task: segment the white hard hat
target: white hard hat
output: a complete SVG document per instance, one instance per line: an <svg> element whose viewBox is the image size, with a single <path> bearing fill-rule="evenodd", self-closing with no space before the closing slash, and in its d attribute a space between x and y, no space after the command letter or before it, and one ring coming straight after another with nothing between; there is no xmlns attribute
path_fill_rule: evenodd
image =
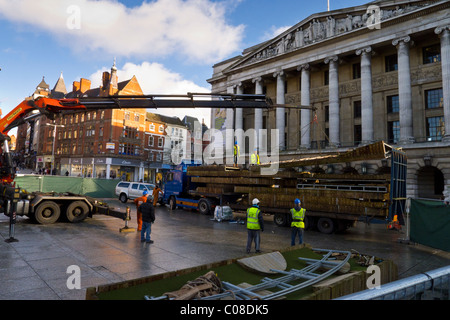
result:
<svg viewBox="0 0 450 320"><path fill-rule="evenodd" d="M256 198L254 198L252 202L253 205L257 205L260 201Z"/></svg>

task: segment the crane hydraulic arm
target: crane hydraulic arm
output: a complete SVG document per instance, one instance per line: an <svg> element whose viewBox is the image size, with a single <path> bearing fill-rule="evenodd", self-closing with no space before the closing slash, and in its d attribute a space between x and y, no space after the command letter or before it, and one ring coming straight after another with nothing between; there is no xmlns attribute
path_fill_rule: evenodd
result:
<svg viewBox="0 0 450 320"><path fill-rule="evenodd" d="M6 135L10 130L34 118L45 114L50 119L55 119L56 115L67 111L134 108L152 109L163 108L271 108L277 107L264 95L241 94L243 95L228 94L189 93L185 95L152 95L120 96L94 97L85 97L73 99L57 99L41 97L35 100L29 99L22 102L4 117L0 121L0 144L2 147L2 151L0 167L0 178L3 184L11 184L14 179L14 170L8 144L10 138Z"/></svg>

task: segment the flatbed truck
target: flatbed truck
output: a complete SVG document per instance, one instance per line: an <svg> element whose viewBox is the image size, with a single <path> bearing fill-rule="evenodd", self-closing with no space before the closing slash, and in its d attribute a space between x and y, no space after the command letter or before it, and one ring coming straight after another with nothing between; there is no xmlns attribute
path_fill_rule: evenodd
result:
<svg viewBox="0 0 450 320"><path fill-rule="evenodd" d="M305 222L306 228L316 228L323 233L330 233L347 229L359 220L370 221L380 220L391 221L396 214L401 222L406 198L406 171L407 161L405 153L380 141L376 143L331 156L295 159L279 162L280 171L273 175L261 175L261 167L255 166L248 169L229 167L223 165L201 166L181 165L167 173L164 185L164 201L172 210L177 207L197 210L203 214L212 214L216 206L228 206L237 211L244 211L251 206L252 198L258 198L261 202L262 213L274 215L274 223L280 226L289 226L291 219L289 209L293 207L294 199L299 198L307 212ZM316 167L321 164L358 162L391 158L390 174L330 174L305 172L297 168Z"/></svg>

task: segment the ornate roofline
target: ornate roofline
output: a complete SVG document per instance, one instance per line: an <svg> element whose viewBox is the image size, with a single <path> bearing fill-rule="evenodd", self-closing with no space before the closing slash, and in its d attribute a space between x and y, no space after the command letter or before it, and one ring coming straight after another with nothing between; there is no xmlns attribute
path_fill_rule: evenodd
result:
<svg viewBox="0 0 450 320"><path fill-rule="evenodd" d="M442 4L448 2L445 0L407 0L400 1L392 0L390 1L374 1L360 6L313 14L295 25L271 40L244 50L244 54L240 59L223 70L223 73L239 68L248 66L293 52L321 42L337 38L341 36L347 35L355 31L379 29L383 23L387 23L391 25L392 21L419 11L427 7Z"/></svg>

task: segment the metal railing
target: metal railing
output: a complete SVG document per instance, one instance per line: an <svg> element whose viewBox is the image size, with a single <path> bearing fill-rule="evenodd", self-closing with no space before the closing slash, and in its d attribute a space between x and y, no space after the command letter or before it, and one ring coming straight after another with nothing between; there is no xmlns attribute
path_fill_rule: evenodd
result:
<svg viewBox="0 0 450 320"><path fill-rule="evenodd" d="M379 289L369 289L335 299L336 300L449 300L450 292L450 265L445 267L444 267L399 280L380 286Z"/></svg>

